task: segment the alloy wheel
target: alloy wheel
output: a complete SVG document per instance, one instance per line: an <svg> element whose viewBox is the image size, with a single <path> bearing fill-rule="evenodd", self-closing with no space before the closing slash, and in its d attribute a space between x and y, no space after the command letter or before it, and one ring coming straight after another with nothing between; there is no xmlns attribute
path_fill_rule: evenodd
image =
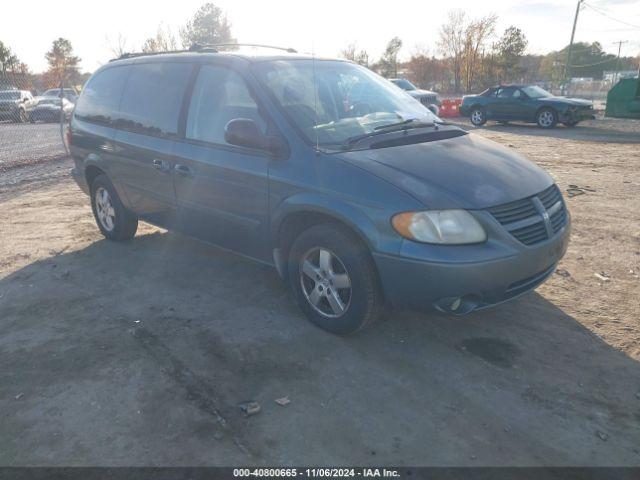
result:
<svg viewBox="0 0 640 480"><path fill-rule="evenodd" d="M112 204L110 194L104 187L98 187L95 192L95 203L97 216L103 228L109 232L113 230L115 226L115 210Z"/></svg>
<svg viewBox="0 0 640 480"><path fill-rule="evenodd" d="M479 110L474 110L471 115L471 120L473 124L477 125L482 123L483 119L483 112Z"/></svg>
<svg viewBox="0 0 640 480"><path fill-rule="evenodd" d="M548 127L552 125L554 121L554 116L552 112L548 110L545 110L539 114L538 119L540 126L544 127Z"/></svg>
<svg viewBox="0 0 640 480"><path fill-rule="evenodd" d="M308 251L301 259L299 273L301 286L306 299L313 308L324 317L335 318L343 316L348 310L351 299L351 279L342 261L332 252L324 248L317 247Z"/></svg>

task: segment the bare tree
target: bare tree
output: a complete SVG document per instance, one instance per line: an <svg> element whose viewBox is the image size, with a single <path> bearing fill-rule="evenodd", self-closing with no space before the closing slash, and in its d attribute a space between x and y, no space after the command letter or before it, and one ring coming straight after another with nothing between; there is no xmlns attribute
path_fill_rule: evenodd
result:
<svg viewBox="0 0 640 480"><path fill-rule="evenodd" d="M107 45L112 54L115 58L119 58L126 53L131 51L130 47L129 49L127 38L119 32L116 38L112 38L107 35L106 40Z"/></svg>
<svg viewBox="0 0 640 480"><path fill-rule="evenodd" d="M415 84L422 88L432 89L436 86L442 88L447 79L447 66L445 60L436 58L430 55L428 49L420 45L416 45L409 60L403 65L407 72L407 77Z"/></svg>
<svg viewBox="0 0 640 480"><path fill-rule="evenodd" d="M453 10L448 12L447 22L441 26L438 44L440 52L449 60L453 76L455 92L459 92L461 84L463 59L466 42L465 12L462 10Z"/></svg>
<svg viewBox="0 0 640 480"><path fill-rule="evenodd" d="M465 27L465 36L463 62L463 69L465 80L465 86L467 93L474 87L474 82L484 65L480 60L480 55L484 56L484 51L488 41L494 33L497 20L496 14L490 14L486 16L472 21Z"/></svg>
<svg viewBox="0 0 640 480"><path fill-rule="evenodd" d="M142 51L145 53L151 53L171 51L178 49L176 39L174 35L168 27L164 27L161 23L158 27L156 35L147 39L142 46Z"/></svg>
<svg viewBox="0 0 640 480"><path fill-rule="evenodd" d="M438 45L441 52L450 62L454 80L454 88L456 92L460 91L463 81L465 89L469 91L473 88L475 80L483 67L482 58L488 41L494 33L497 16L492 14L468 22L464 10L454 10L449 12L447 22L441 27Z"/></svg>
<svg viewBox="0 0 640 480"><path fill-rule="evenodd" d="M361 65L368 67L369 65L369 55L367 51L363 49L358 50L357 44L351 43L344 49L340 53L341 56L346 59Z"/></svg>

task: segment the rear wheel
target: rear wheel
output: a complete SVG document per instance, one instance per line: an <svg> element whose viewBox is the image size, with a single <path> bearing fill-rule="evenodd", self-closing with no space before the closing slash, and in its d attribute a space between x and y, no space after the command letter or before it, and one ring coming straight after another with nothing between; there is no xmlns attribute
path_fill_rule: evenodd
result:
<svg viewBox="0 0 640 480"><path fill-rule="evenodd" d="M309 320L317 326L332 333L346 335L354 333L370 325L379 317L383 307L383 300L376 270L367 247L353 234L341 226L332 224L320 224L312 227L300 234L292 246L289 258L289 277L292 289L299 305Z"/></svg>
<svg viewBox="0 0 640 480"><path fill-rule="evenodd" d="M124 241L132 239L135 235L138 224L138 220L136 216L125 208L112 184L106 175L102 174L96 177L91 186L91 205L96 222L101 232L107 239L117 241Z"/></svg>
<svg viewBox="0 0 640 480"><path fill-rule="evenodd" d="M487 119L486 118L486 113L484 109L479 107L475 107L470 114L470 119L471 123L475 126L481 126L485 124Z"/></svg>
<svg viewBox="0 0 640 480"><path fill-rule="evenodd" d="M542 128L554 128L557 123L557 114L553 109L549 108L544 108L538 112L536 119L538 126Z"/></svg>

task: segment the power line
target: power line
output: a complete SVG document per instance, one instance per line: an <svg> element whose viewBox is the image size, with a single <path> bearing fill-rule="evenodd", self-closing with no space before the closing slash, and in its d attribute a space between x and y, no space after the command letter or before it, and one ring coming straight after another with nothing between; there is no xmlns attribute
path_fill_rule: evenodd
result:
<svg viewBox="0 0 640 480"><path fill-rule="evenodd" d="M588 3L584 2L582 3L597 13L608 18L612 20L636 29L640 29L640 25L633 24L613 17L607 13L600 9L595 7Z"/></svg>
<svg viewBox="0 0 640 480"><path fill-rule="evenodd" d="M569 67L574 68L579 68L590 67L617 61L615 57L609 59L589 64L579 65L569 65Z"/></svg>

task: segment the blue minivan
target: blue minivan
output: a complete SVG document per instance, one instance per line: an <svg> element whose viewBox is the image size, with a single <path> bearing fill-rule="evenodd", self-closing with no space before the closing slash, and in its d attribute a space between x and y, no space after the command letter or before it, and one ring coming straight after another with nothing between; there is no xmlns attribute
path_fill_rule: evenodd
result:
<svg viewBox="0 0 640 480"><path fill-rule="evenodd" d="M545 171L506 148L444 122L391 83L367 69L347 61L320 59L289 52L265 55L256 50L219 52L213 47L194 47L190 51L148 55L125 55L95 71L80 95L67 133L75 166L71 174L89 197L98 228L107 239L120 241L133 239L139 219L192 236L271 265L288 281L303 312L318 327L339 334L351 334L374 322L386 306L464 314L512 299L538 286L552 273L569 242L570 218L559 188Z"/></svg>

